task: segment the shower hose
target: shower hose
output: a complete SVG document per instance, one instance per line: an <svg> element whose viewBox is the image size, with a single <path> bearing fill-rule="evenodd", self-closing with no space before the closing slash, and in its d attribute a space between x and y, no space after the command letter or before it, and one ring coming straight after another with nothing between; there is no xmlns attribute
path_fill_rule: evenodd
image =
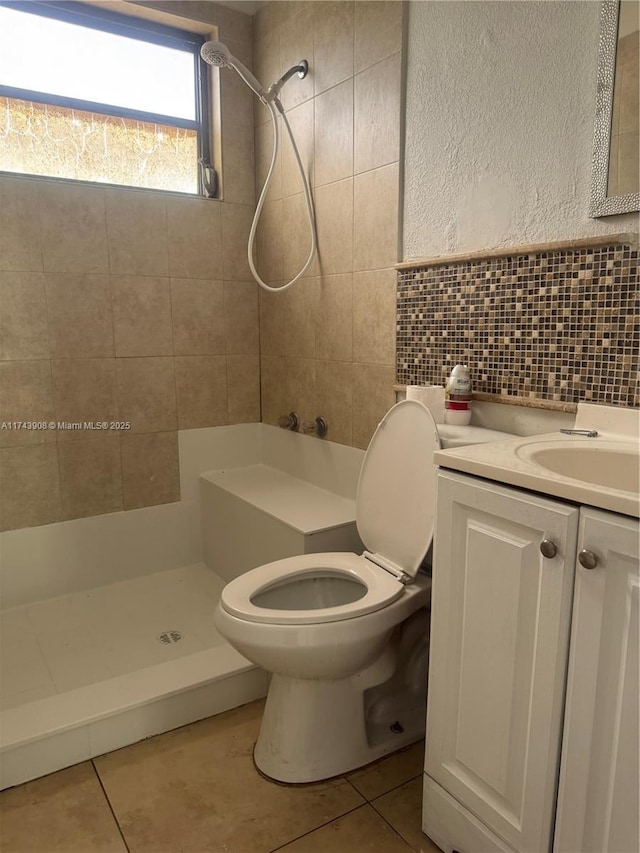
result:
<svg viewBox="0 0 640 853"><path fill-rule="evenodd" d="M248 245L248 261L252 274L259 285L267 291L284 292L302 277L309 267L315 255L317 246L316 229L313 205L309 184L291 128L282 105L277 97L267 101L256 92L262 101L269 109L273 131L273 151L269 168L256 208L250 231ZM254 246L258 224L272 178L278 153L280 140L278 122L278 112L279 112L289 136L302 180L306 204L307 215L311 237L311 248L306 262L300 271L288 282L280 286L271 286L264 281L256 270L253 258Z"/></svg>

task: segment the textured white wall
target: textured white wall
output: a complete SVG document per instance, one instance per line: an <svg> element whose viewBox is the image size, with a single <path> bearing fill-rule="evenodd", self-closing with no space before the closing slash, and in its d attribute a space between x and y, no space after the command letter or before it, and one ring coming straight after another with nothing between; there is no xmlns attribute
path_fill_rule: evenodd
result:
<svg viewBox="0 0 640 853"><path fill-rule="evenodd" d="M440 2L413 0L409 11L403 235L403 259L415 258L551 240L568 239L637 229L637 214L593 220L588 218L600 5L595 1L503 2Z"/></svg>

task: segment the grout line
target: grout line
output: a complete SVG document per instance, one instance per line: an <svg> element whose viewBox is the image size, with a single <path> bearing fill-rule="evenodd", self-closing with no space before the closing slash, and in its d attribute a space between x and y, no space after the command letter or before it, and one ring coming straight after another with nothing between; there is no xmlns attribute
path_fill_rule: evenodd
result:
<svg viewBox="0 0 640 853"><path fill-rule="evenodd" d="M423 773L421 772L402 782L396 785L380 794L377 794L375 797L367 801L373 804L376 800L380 799L390 793L396 791L406 785L422 777Z"/></svg>
<svg viewBox="0 0 640 853"><path fill-rule="evenodd" d="M413 846L384 815L383 816L371 801L369 804L373 809L376 815L378 815L387 825L396 836L411 850L417 850Z"/></svg>
<svg viewBox="0 0 640 853"><path fill-rule="evenodd" d="M95 760L91 759L91 764L99 784L114 820L126 851L130 853L130 849L128 845L122 829L119 822L116 814L106 791L94 761Z"/></svg>
<svg viewBox="0 0 640 853"><path fill-rule="evenodd" d="M369 804L365 799L365 802L360 804L304 833L291 839L275 848L270 849L269 853L275 853L282 850L292 843L310 835L320 829L333 823L362 808L364 808ZM338 777L338 779L342 778L347 781L346 777Z"/></svg>

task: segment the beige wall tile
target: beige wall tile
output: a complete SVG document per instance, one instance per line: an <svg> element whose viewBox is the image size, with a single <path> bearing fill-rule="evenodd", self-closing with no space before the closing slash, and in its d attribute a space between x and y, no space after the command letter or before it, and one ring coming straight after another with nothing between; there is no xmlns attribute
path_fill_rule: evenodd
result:
<svg viewBox="0 0 640 853"><path fill-rule="evenodd" d="M265 203L258 223L254 251L254 260L259 275L265 283L273 284L283 279L284 259L283 206L283 200L279 200Z"/></svg>
<svg viewBox="0 0 640 853"><path fill-rule="evenodd" d="M259 293L260 341L260 350L262 355L284 355L286 347L287 319L285 308L286 292L281 294L267 292L261 289Z"/></svg>
<svg viewBox="0 0 640 853"><path fill-rule="evenodd" d="M61 519L61 509L57 451L57 444L48 443L25 447L7 448L0 450L0 482L3 486L0 490L0 531L41 525L55 522Z"/></svg>
<svg viewBox="0 0 640 853"><path fill-rule="evenodd" d="M356 76L354 96L354 171L358 173L398 161L400 154L400 122L389 117L400 117L401 63L400 52L370 67Z"/></svg>
<svg viewBox="0 0 640 853"><path fill-rule="evenodd" d="M97 853L125 853L126 847L91 762L86 762L2 792L2 826L3 842L7 850L34 853L68 853L73 850L93 851Z"/></svg>
<svg viewBox="0 0 640 853"><path fill-rule="evenodd" d="M279 25L264 31L258 21L255 28L254 59L254 74L261 83L265 90L282 75L280 43L281 38ZM256 97L254 103L256 125L271 121L270 112ZM273 2L267 5L272 6Z"/></svg>
<svg viewBox="0 0 640 853"><path fill-rule="evenodd" d="M227 376L225 356L183 356L175 358L177 404L178 408L178 429L186 429L223 425L227 423Z"/></svg>
<svg viewBox="0 0 640 853"><path fill-rule="evenodd" d="M359 72L373 64L400 50L402 46L403 12L404 4L401 0L359 0L355 4L355 73Z"/></svg>
<svg viewBox="0 0 640 853"><path fill-rule="evenodd" d="M315 65L314 72L315 94L320 93L353 75L354 37L354 3L343 0L314 3L314 57Z"/></svg>
<svg viewBox="0 0 640 853"><path fill-rule="evenodd" d="M273 153L273 131L271 121L255 127L255 136L256 200L259 198L266 180L270 166ZM267 203L282 198L282 157L283 145L279 145L273 172L266 198Z"/></svg>
<svg viewBox="0 0 640 853"><path fill-rule="evenodd" d="M52 357L67 358L80 358L114 356L112 308L109 277L105 275L57 274L45 274L45 280L51 352Z"/></svg>
<svg viewBox="0 0 640 853"><path fill-rule="evenodd" d="M173 323L174 349L176 355L225 354L224 288L222 282L190 279L171 279L171 292Z"/></svg>
<svg viewBox="0 0 640 853"><path fill-rule="evenodd" d="M59 445L58 451L63 518L68 519L84 517L123 510L122 475L119 438L116 434L90 440L67 442Z"/></svg>
<svg viewBox="0 0 640 853"><path fill-rule="evenodd" d="M238 74L230 69L219 72L221 119L223 132L230 131L238 135L247 132L251 133L254 126L254 101L256 97ZM253 63L253 50L252 45L236 41L230 42L222 38L223 43L227 45L232 53L251 70Z"/></svg>
<svg viewBox="0 0 640 853"><path fill-rule="evenodd" d="M350 177L353 173L353 80L350 79L316 97L315 102L315 185L320 186Z"/></svg>
<svg viewBox="0 0 640 853"><path fill-rule="evenodd" d="M303 358L316 358L316 327L319 305L319 281L316 277L301 280L282 294L274 294L275 308L284 313L284 324L285 328L283 353L288 356Z"/></svg>
<svg viewBox="0 0 640 853"><path fill-rule="evenodd" d="M353 360L361 363L395 365L396 321L396 273L394 269L353 273Z"/></svg>
<svg viewBox="0 0 640 853"><path fill-rule="evenodd" d="M395 401L393 386L395 379L395 368L388 366L383 366L353 363L353 445L362 449L366 449L379 422Z"/></svg>
<svg viewBox="0 0 640 853"><path fill-rule="evenodd" d="M155 276L166 276L168 272L167 229L165 199L163 194L117 189L107 189L105 195L110 272L116 274Z"/></svg>
<svg viewBox="0 0 640 853"><path fill-rule="evenodd" d="M353 271L353 227L354 223L353 190L353 178L345 180L316 189L315 205L317 222L319 264L321 275L327 275ZM380 200L376 198L375 205L379 204Z"/></svg>
<svg viewBox="0 0 640 853"><path fill-rule="evenodd" d="M37 191L37 182L28 180L0 177L0 270L42 271L43 267Z"/></svg>
<svg viewBox="0 0 640 853"><path fill-rule="evenodd" d="M352 273L322 277L319 281L319 292L316 327L316 357L331 361L351 361L353 357L353 318L354 314Z"/></svg>
<svg viewBox="0 0 640 853"><path fill-rule="evenodd" d="M253 17L245 13L216 4L214 15L219 30L219 34L226 44L237 41L244 42L251 46L253 35Z"/></svg>
<svg viewBox="0 0 640 853"><path fill-rule="evenodd" d="M310 186L314 185L313 167L314 163L314 100L310 99L290 110L287 115L296 143L303 167ZM303 193L304 186L290 140L286 130L283 126L281 130L282 184L282 197Z"/></svg>
<svg viewBox="0 0 640 853"><path fill-rule="evenodd" d="M109 422L118 420L118 410L116 388L116 366L115 359L75 359L53 360L51 365L55 398L55 421L64 423ZM58 431L58 440L62 442L68 440L86 440L97 437L101 434L91 431L70 429Z"/></svg>
<svg viewBox="0 0 640 853"><path fill-rule="evenodd" d="M104 189L49 181L38 183L44 270L49 272L104 273L109 272L104 194Z"/></svg>
<svg viewBox="0 0 640 853"><path fill-rule="evenodd" d="M40 359L49 357L49 342L44 280L43 274L35 272L8 272L0 272L0 359Z"/></svg>
<svg viewBox="0 0 640 853"><path fill-rule="evenodd" d="M290 5L289 0L274 0L265 4L257 11L254 17L254 37L256 41L271 37L278 32L285 19L289 17L290 11Z"/></svg>
<svg viewBox="0 0 640 853"><path fill-rule="evenodd" d="M51 364L49 360L37 361L16 361L0 363L0 422L43 422L47 424L54 419L53 391L51 372ZM0 447L56 442L56 430L44 429L0 429Z"/></svg>
<svg viewBox="0 0 640 853"><path fill-rule="evenodd" d="M225 203L222 208L222 228L223 268L225 280L233 280L246 281L252 278L248 262L248 239L254 215L254 206L241 205Z"/></svg>
<svg viewBox="0 0 640 853"><path fill-rule="evenodd" d="M180 487L178 441L176 432L160 432L154 434L132 435L122 436L120 442L121 449L124 502L124 509L131 509L180 501Z"/></svg>
<svg viewBox="0 0 640 853"><path fill-rule="evenodd" d="M223 124L222 131L223 158L222 162L224 202L229 203L235 203L251 205L255 203L254 141L252 125L242 129L228 122Z"/></svg>
<svg viewBox="0 0 640 853"><path fill-rule="evenodd" d="M297 65L301 59L306 59L309 65L309 72L305 78L301 80L296 74L287 82L281 91L280 96L282 103L286 110L290 110L298 104L314 97L314 77L315 71L314 50L313 15L313 3L303 3L293 9L289 18L284 21L281 27L281 62L282 74L291 67ZM274 80L269 80L267 85L271 84Z"/></svg>
<svg viewBox="0 0 640 853"><path fill-rule="evenodd" d="M306 420L313 420L318 416L316 398L316 359L286 358L286 386L287 412L296 411L300 419L300 424Z"/></svg>
<svg viewBox="0 0 640 853"><path fill-rule="evenodd" d="M168 197L166 199L167 210L169 269L171 277L182 278L220 279L222 274L221 203L210 199Z"/></svg>
<svg viewBox="0 0 640 853"><path fill-rule="evenodd" d="M260 422L260 388L259 355L229 355L227 359L228 405L228 415L227 422L231 424Z"/></svg>
<svg viewBox="0 0 640 853"><path fill-rule="evenodd" d="M224 308L226 343L226 353L231 354L259 354L259 346L258 285L254 282L229 281L224 283Z"/></svg>
<svg viewBox="0 0 640 853"><path fill-rule="evenodd" d="M116 359L119 420L131 422L131 433L165 432L177 429L177 416L174 369L174 360L170 357L146 357L144 358L120 358Z"/></svg>
<svg viewBox="0 0 640 853"><path fill-rule="evenodd" d="M358 175L354 179L354 241L353 258L354 270L378 269L391 267L397 262L398 252L398 165L394 164L373 171Z"/></svg>
<svg viewBox="0 0 640 853"><path fill-rule="evenodd" d="M168 278L130 276L112 276L111 280L115 349L116 356L150 356L169 355L173 353L170 283Z"/></svg>
<svg viewBox="0 0 640 853"><path fill-rule="evenodd" d="M318 415L322 416L328 421L328 433L327 438L331 441L351 446L352 440L352 380L353 366L351 362L338 362L318 360L316 364L316 394Z"/></svg>
<svg viewBox="0 0 640 853"><path fill-rule="evenodd" d="M309 258L312 247L312 234L309 222L305 196L301 193L297 195L284 198L282 202L282 221L280 225L283 235L283 277L286 281L290 281L302 271ZM315 254L303 276L310 277L318 274L317 254Z"/></svg>
<svg viewBox="0 0 640 853"><path fill-rule="evenodd" d="M260 367L262 421L269 424L276 425L279 417L292 411L286 388L286 360L284 356L274 356L262 354Z"/></svg>

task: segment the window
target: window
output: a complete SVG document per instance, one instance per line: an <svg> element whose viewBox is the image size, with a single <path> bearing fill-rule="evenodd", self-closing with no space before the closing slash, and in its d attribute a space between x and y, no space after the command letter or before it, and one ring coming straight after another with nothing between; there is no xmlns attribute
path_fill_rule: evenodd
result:
<svg viewBox="0 0 640 853"><path fill-rule="evenodd" d="M0 171L177 191L195 194L203 191L201 163L209 163L207 72L199 54L203 37L79 3L0 2Z"/></svg>

